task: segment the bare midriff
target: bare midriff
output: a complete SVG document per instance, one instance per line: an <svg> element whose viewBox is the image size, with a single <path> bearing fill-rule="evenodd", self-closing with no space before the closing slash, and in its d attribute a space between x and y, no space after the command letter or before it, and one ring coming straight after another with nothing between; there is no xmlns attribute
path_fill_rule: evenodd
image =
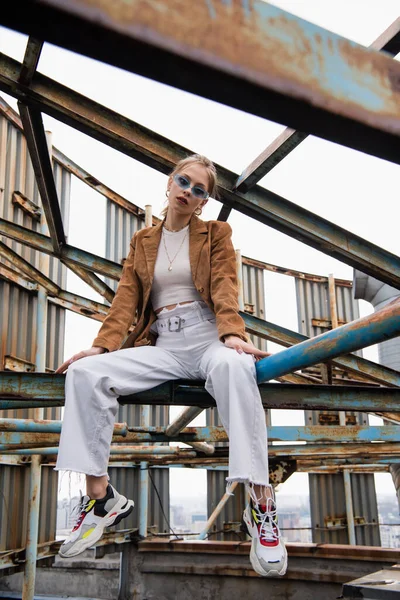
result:
<svg viewBox="0 0 400 600"><path fill-rule="evenodd" d="M174 304L165 306L166 307L162 307L156 310L155 313L158 314L163 310L171 310L175 308L178 304L182 305L189 304L193 303L193 300L189 301L187 301Z"/></svg>

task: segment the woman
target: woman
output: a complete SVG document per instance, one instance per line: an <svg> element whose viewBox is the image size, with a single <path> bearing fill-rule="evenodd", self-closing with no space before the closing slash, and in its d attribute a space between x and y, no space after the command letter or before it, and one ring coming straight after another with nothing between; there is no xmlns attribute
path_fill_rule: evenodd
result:
<svg viewBox="0 0 400 600"><path fill-rule="evenodd" d="M215 398L220 418L230 438L228 490L233 481L244 482L251 497L243 515L252 539L250 558L254 569L263 576L284 575L288 558L276 521L276 511L272 488L269 484L265 417L256 380L255 360L269 355L248 342L242 318L238 313L238 294L235 253L231 241L231 228L227 223L216 221L205 222L197 218L209 197L216 194L216 169L204 156L194 155L179 162L169 177L167 191L168 202L164 220L154 227L142 229L133 236L115 297L109 311L91 348L75 355L56 370L61 374L68 369L66 380L66 404L56 469L86 473L87 495L81 500L80 515L73 530L61 547L60 555L67 557L78 554L98 541L106 527L118 522L132 511L134 503L118 493L108 482L107 467L118 396L141 392L172 379L204 379L206 389ZM136 314L137 320L134 330L123 342Z"/></svg>

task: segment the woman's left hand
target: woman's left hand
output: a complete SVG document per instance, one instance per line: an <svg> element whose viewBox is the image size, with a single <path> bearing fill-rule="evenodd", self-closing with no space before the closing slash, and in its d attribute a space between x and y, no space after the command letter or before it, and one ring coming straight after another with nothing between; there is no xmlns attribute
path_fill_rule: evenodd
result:
<svg viewBox="0 0 400 600"><path fill-rule="evenodd" d="M225 337L224 341L224 345L235 350L240 354L243 353L252 354L257 361L263 358L267 357L272 354L256 348L252 342L246 342L237 336L231 335Z"/></svg>

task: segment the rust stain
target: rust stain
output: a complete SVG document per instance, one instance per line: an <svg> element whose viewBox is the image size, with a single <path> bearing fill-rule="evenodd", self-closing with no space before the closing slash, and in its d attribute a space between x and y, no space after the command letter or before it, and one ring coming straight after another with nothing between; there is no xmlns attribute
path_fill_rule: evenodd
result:
<svg viewBox="0 0 400 600"><path fill-rule="evenodd" d="M388 57L378 52L368 52L363 48L331 34L327 39L317 32L313 36L302 24L284 13L274 17L257 10L257 3L251 3L246 7L241 3L232 4L211 0L190 3L190 9L186 0L174 0L155 2L140 0L125 1L91 0L77 0L69 3L68 11L77 12L88 20L100 22L106 27L153 45L182 55L234 74L240 77L303 99L313 104L329 107L341 114L370 121L376 120L377 114L385 118L385 128L394 132L399 132L398 96L393 92L398 91L398 76L400 65L393 64L394 75L388 76ZM329 73L326 57L339 53L351 70L353 80L358 74L367 90L379 92L382 99L382 111L353 102L339 89L332 91L326 83ZM379 85L379 91L372 88Z"/></svg>

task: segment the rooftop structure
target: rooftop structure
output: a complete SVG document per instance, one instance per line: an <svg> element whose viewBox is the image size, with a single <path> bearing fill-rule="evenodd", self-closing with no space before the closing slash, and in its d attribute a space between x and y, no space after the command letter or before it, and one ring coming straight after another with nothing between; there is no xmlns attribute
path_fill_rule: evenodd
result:
<svg viewBox="0 0 400 600"><path fill-rule="evenodd" d="M262 187L259 182L311 134L394 163L400 164L400 64L394 58L400 51L400 18L367 49L265 2L236 2L101 1L22 0L12 3L2 18L3 25L30 35L22 64L0 53L0 91L18 100L19 115L1 98L0 196L0 269L2 302L0 396L0 433L0 477L7 502L1 504L0 568L7 574L23 571L22 600L34 598L37 563L50 566L60 544L55 538L56 477L50 468L57 453L65 376L53 374L62 354L65 309L102 322L114 295L131 234L158 221L149 207L139 207L101 182L55 148L43 125L42 112L166 175L180 159L197 150L194 143L190 150L38 72L43 43L51 43L155 80L283 124L289 127L239 174L219 165L219 220L227 220L234 210L336 258L395 292L373 314L360 319L351 281L319 276L238 255L241 312L248 331L259 345L271 340L287 349L257 363L258 380L265 409L306 410L305 426L274 426L268 422L272 481L278 485L296 471L310 472L313 544L288 545L293 567L277 589L292 581L291 598L313 559L316 570L315 584L345 585L344 594L354 593L346 562L355 560L359 577L390 567L398 560L396 553L381 548L372 472L390 471L399 491L399 374L396 366L368 361L359 353L364 347L396 339L400 332L400 259L392 253ZM215 406L201 382L178 381L132 397L122 397L111 449L110 469L139 507L128 529L109 534L96 549L96 557L122 550L119 599L161 590L156 573L167 576L169 597L177 597L184 577L192 572L221 594L221 582L242 577L236 593L258 585L246 558L245 538L236 527L244 503L238 489L234 501L223 493L228 448L226 434L210 409L205 427L189 427L196 415ZM169 469L187 466L208 469L208 520L195 542L178 541L169 529ZM68 222L71 178L77 178L107 199L105 258L69 244ZM299 333L265 320L264 272L281 273L295 278L298 304ZM70 293L66 288L67 268L104 298L104 303ZM186 406L178 418L168 423L168 406ZM368 412L384 418L385 426L368 425ZM340 560L340 576L326 568L331 560ZM383 579L398 581L395 568ZM214 525L222 541L210 540ZM384 595L391 582L375 587ZM337 495L328 497L327 485L333 485ZM188 447L177 447L169 442L184 442ZM151 539L154 532L167 539Z"/></svg>

